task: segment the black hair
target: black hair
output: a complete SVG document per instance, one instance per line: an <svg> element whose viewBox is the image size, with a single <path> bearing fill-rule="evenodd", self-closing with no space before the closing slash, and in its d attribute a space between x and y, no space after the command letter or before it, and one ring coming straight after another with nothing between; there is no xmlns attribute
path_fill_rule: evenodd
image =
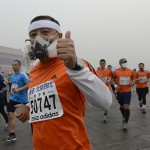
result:
<svg viewBox="0 0 150 150"><path fill-rule="evenodd" d="M33 22L41 20L49 20L56 23L60 26L59 22L57 20L50 16L46 15L39 15L41 16L37 16L31 20L30 24Z"/></svg>
<svg viewBox="0 0 150 150"><path fill-rule="evenodd" d="M127 62L128 61L124 58L123 58L119 60L119 61L120 66L123 62Z"/></svg>
<svg viewBox="0 0 150 150"><path fill-rule="evenodd" d="M101 59L100 62L105 62L106 63L105 59Z"/></svg>
<svg viewBox="0 0 150 150"><path fill-rule="evenodd" d="M15 61L19 63L20 66L21 64L22 63L18 60L14 60L13 62L15 62Z"/></svg>
<svg viewBox="0 0 150 150"><path fill-rule="evenodd" d="M144 63L139 63L139 66L142 65L144 66Z"/></svg>

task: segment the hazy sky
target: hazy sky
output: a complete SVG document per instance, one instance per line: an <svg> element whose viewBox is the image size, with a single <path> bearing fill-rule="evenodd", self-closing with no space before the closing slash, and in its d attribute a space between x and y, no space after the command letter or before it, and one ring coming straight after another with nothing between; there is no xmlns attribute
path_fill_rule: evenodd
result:
<svg viewBox="0 0 150 150"><path fill-rule="evenodd" d="M125 57L128 61L128 67L133 68L137 68L138 62L145 62L146 69L150 69L150 51L150 0L12 0L0 0L0 45L3 46L20 49L24 47L25 43L24 42L28 37L28 27L30 22L35 16L40 15L49 15L57 19L60 23L63 35L68 30L70 30L72 35L71 36L75 43L76 51L78 56L84 58L90 62L96 69L99 64L99 60L102 58L106 59L107 63L112 65L118 67L118 63L119 59Z"/></svg>

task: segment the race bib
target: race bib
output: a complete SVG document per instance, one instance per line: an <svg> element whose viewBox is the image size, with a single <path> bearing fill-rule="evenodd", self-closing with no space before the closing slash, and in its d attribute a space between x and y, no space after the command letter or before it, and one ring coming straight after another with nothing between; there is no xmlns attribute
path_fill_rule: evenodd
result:
<svg viewBox="0 0 150 150"><path fill-rule="evenodd" d="M107 83L107 76L103 76L101 77L103 82L106 83Z"/></svg>
<svg viewBox="0 0 150 150"><path fill-rule="evenodd" d="M130 77L120 77L119 81L120 79L119 84L122 85L129 85L130 81Z"/></svg>
<svg viewBox="0 0 150 150"><path fill-rule="evenodd" d="M28 122L37 122L52 119L61 117L63 114L63 110L58 94L55 84L53 81L48 81L44 83L34 87L28 90L28 95L30 106L30 121Z"/></svg>
<svg viewBox="0 0 150 150"><path fill-rule="evenodd" d="M11 87L11 93L16 94L14 93L13 93L13 89L18 88L18 84L12 84Z"/></svg>
<svg viewBox="0 0 150 150"><path fill-rule="evenodd" d="M142 83L147 82L147 77L145 76L141 76L143 77L139 77L139 83Z"/></svg>

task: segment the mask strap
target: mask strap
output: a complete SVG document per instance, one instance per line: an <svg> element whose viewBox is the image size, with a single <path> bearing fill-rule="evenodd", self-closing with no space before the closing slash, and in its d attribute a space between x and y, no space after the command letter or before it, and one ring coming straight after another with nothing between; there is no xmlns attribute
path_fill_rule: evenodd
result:
<svg viewBox="0 0 150 150"><path fill-rule="evenodd" d="M50 36L48 40L49 44L48 46L53 42L55 38L59 33L57 32L52 36Z"/></svg>

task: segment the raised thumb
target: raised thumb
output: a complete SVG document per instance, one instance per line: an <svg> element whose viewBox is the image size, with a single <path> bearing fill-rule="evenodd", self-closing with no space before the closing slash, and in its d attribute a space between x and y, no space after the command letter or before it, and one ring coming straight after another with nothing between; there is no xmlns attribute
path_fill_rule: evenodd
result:
<svg viewBox="0 0 150 150"><path fill-rule="evenodd" d="M71 37L71 32L69 31L67 31L65 35L65 39L66 38L70 39Z"/></svg>

